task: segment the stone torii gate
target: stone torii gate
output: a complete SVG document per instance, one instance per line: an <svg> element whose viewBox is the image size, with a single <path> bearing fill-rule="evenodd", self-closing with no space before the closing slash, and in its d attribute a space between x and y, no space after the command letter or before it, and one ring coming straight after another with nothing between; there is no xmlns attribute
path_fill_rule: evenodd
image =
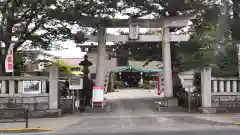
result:
<svg viewBox="0 0 240 135"><path fill-rule="evenodd" d="M104 81L105 75L104 67L106 48L106 42L125 42L129 41L134 42L162 42L163 65L164 67L164 96L168 100L165 102L166 106L177 106L178 104L177 100L173 98L173 89L172 76L171 57L170 42L187 41L190 37L187 35L178 35L170 33L169 28L181 28L186 27L190 19L195 19L195 15L193 16L189 16L167 17L163 19L111 19L109 25L99 26L102 18L82 17L81 22L86 27L98 28L98 36L86 36L89 42L98 42L98 47L97 52L98 54L96 71L96 86L104 86ZM129 28L129 35L106 35L106 28ZM163 32L159 35L139 35L139 28L161 28Z"/></svg>

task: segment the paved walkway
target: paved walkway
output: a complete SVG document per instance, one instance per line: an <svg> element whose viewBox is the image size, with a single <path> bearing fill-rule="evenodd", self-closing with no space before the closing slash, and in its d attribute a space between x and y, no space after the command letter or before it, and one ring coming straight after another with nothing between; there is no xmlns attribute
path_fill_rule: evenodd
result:
<svg viewBox="0 0 240 135"><path fill-rule="evenodd" d="M119 92L112 92L107 94L106 96L108 100L123 99L129 99L144 98L151 98L156 97L156 93L155 91L157 90L151 90L153 89L148 90L134 89L122 89L120 90L116 90Z"/></svg>
<svg viewBox="0 0 240 135"><path fill-rule="evenodd" d="M212 124L223 125L240 124L240 114L225 114L221 115L215 114L208 115L202 114L198 114L176 113L171 113L149 114L143 114L148 112L143 112L138 109L135 110L141 112L135 115L129 115L129 112L125 110L125 111L121 110L121 113L117 114L113 113L109 114L78 114L66 116L59 118L53 118L29 119L29 128L44 128L58 130L63 130L69 127L79 127L76 125L81 125L81 127L87 129L87 127L96 126L102 126L102 122L109 125L113 124L115 127L120 125L125 126L143 126L148 124L165 125L178 124L182 125L195 124L199 124L202 126L203 124L212 125ZM25 123L0 123L0 129L7 128L25 128ZM132 112L134 113L134 109Z"/></svg>
<svg viewBox="0 0 240 135"><path fill-rule="evenodd" d="M191 127L200 129L212 128L216 128L227 127L232 125L232 123L239 123L240 119L238 114L214 114L210 115L200 114L178 113L159 112L155 111L154 102L156 99L155 95L152 91L146 90L123 90L118 92L112 93L108 93L107 97L112 106L112 112L104 113L83 113L85 114L78 113L57 118L52 118L30 119L29 122L29 128L43 128L54 129L60 132L79 132L86 131L88 132L94 129L100 131L121 130L138 128L141 129L149 128L158 130L159 129L165 130L166 129L184 129L188 130L190 126ZM0 123L0 128L25 128L25 123Z"/></svg>
<svg viewBox="0 0 240 135"><path fill-rule="evenodd" d="M238 114L206 114L196 115L195 117L199 119L203 119L205 120L217 122L222 123L231 124L240 125L240 113L236 113Z"/></svg>

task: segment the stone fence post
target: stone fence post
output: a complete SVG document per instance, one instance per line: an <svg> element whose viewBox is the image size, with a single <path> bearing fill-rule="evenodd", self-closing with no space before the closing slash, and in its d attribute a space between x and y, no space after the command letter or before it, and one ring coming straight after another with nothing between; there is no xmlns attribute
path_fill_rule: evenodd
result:
<svg viewBox="0 0 240 135"><path fill-rule="evenodd" d="M50 86L49 93L49 108L50 110L54 110L58 109L58 84L59 68L56 66L58 65L52 64L51 68L50 66L49 77L49 83L50 81L49 86Z"/></svg>
<svg viewBox="0 0 240 135"><path fill-rule="evenodd" d="M211 67L206 67L201 70L201 88L202 102L202 106L201 111L204 113L216 113L216 112L215 108L212 107L212 100L211 83Z"/></svg>

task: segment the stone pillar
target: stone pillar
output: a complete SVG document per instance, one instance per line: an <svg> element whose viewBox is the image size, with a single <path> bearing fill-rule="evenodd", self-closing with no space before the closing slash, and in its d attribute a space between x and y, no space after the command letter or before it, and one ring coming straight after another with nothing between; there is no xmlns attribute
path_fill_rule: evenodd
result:
<svg viewBox="0 0 240 135"><path fill-rule="evenodd" d="M18 84L18 94L23 94L23 81L20 81L19 79Z"/></svg>
<svg viewBox="0 0 240 135"><path fill-rule="evenodd" d="M1 82L1 94L6 94L6 81L4 80L2 81Z"/></svg>
<svg viewBox="0 0 240 135"><path fill-rule="evenodd" d="M167 27L163 27L162 30L162 52L163 56L164 76L164 97L170 98L173 97L173 91L172 74L171 57L171 52L170 39L170 35L169 28Z"/></svg>
<svg viewBox="0 0 240 135"><path fill-rule="evenodd" d="M201 87L202 103L202 112L205 113L214 113L216 112L215 108L212 108L212 101L211 96L212 98L211 85L211 69L210 67L206 67L201 70Z"/></svg>
<svg viewBox="0 0 240 135"><path fill-rule="evenodd" d="M15 84L14 80L9 80L9 96L13 96L15 92Z"/></svg>
<svg viewBox="0 0 240 135"><path fill-rule="evenodd" d="M42 85L41 90L42 93L46 93L47 83L44 79L42 82L41 80Z"/></svg>
<svg viewBox="0 0 240 135"><path fill-rule="evenodd" d="M49 108L50 110L54 110L58 109L58 78L59 70L57 66L58 65L53 64L50 68L49 77L49 86L50 84L49 89L50 87L49 92Z"/></svg>
<svg viewBox="0 0 240 135"><path fill-rule="evenodd" d="M97 58L96 75L96 86L104 86L105 78L105 69L104 71L105 66L105 62L106 46L106 29L104 28L99 28L98 35L98 42L99 40L98 44L97 55L98 57Z"/></svg>
<svg viewBox="0 0 240 135"><path fill-rule="evenodd" d="M177 98L174 98L173 93L172 73L171 56L170 36L170 32L168 27L163 27L162 30L162 51L163 57L164 75L164 97L162 101L162 105L166 107L176 107L178 106L178 102Z"/></svg>
<svg viewBox="0 0 240 135"><path fill-rule="evenodd" d="M114 79L115 81L114 77L115 79L115 74L114 73L110 73L109 83L111 84L109 86L110 92L114 92Z"/></svg>

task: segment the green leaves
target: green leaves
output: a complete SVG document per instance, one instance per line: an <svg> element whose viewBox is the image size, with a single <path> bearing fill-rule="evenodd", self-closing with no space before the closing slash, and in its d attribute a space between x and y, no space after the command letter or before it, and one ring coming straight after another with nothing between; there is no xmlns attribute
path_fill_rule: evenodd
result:
<svg viewBox="0 0 240 135"><path fill-rule="evenodd" d="M56 0L6 0L0 2L0 14L1 18L0 23L0 41L3 41L5 44L5 51L1 52L0 60L1 64L4 64L4 60L8 49L11 44L14 44L14 51L16 51L24 45L26 45L30 48L40 48L45 50L49 50L55 48L62 48L58 45L54 44L54 41L76 40L80 43L85 40L82 33L83 29L81 27L82 23L81 16L93 16L97 17L106 16L112 16L118 11L117 4L118 0L109 1L105 0L100 1L90 0L75 0L77 1L69 0L60 1ZM73 31L72 25L78 26Z"/></svg>
<svg viewBox="0 0 240 135"><path fill-rule="evenodd" d="M213 76L227 77L238 76L238 62L237 55L238 57L237 50L237 46L233 44L231 45L227 45L224 52L219 53L217 57L217 66L215 66L213 72Z"/></svg>
<svg viewBox="0 0 240 135"><path fill-rule="evenodd" d="M221 5L216 3L212 4L212 0L208 2L204 0L121 0L74 0L59 0L8 0L0 2L0 16L2 16L0 23L0 40L4 42L7 50L10 44L14 44L14 49L15 51L27 42L31 47L40 48L47 50L55 47L62 48L52 43L56 41L74 40L77 44L85 41L83 29L85 24L93 23L108 26L112 24L110 18L113 18L115 14L120 12L132 16L139 17L151 14L158 18L169 16L188 15L193 13L197 13L197 19L193 21L192 31L190 33L192 37L188 42L174 43L171 45L172 53L173 66L180 69L199 68L213 64L219 61L225 64L219 65L219 69L226 69L225 63L232 63L229 59L220 60L216 57L227 57L226 52L222 50L231 46L231 33L234 40L238 41L238 37L239 26L237 25L239 21L239 2L235 0L232 1L233 16L234 20L231 19L232 16L227 16L226 21L227 19L227 24L231 25L231 29L226 25L223 31L219 31L219 33L223 33L224 36L216 34L217 33L216 29L219 22L219 17L222 7ZM149 61L158 60L162 60L161 44L155 43L128 43L124 43L124 46L119 50L119 54L128 58L136 60L145 60ZM83 17L102 17L103 19L87 21L83 21ZM129 8L137 9L133 12L129 12ZM223 36L225 38L219 43L217 39L222 39ZM0 56L1 60L3 63L4 58ZM73 33L73 25L76 26ZM234 55L228 55L232 57Z"/></svg>
<svg viewBox="0 0 240 135"><path fill-rule="evenodd" d="M27 67L26 63L25 58L23 54L16 54L15 58L14 59L14 69L15 75L20 75L20 71L21 72L26 70L26 65Z"/></svg>

